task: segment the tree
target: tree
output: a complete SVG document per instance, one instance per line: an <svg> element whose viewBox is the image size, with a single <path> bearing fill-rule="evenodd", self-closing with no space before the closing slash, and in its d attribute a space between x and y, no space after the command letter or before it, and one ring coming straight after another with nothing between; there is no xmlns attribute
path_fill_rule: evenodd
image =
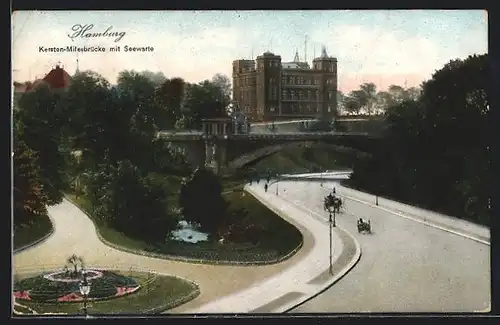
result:
<svg viewBox="0 0 500 325"><path fill-rule="evenodd" d="M79 273L78 270L79 265L80 267L80 272L84 267L84 261L82 257L78 256L75 254L74 254L67 258L67 264L68 264L73 267L73 270L72 275L75 277L77 277Z"/></svg>
<svg viewBox="0 0 500 325"><path fill-rule="evenodd" d="M218 177L210 170L203 168L198 168L193 173L190 178L186 179L182 185L179 196L179 203L185 219L190 222L199 224L203 230L212 234L216 233L218 228L222 225L226 217L227 209L228 205L222 196L222 186Z"/></svg>
<svg viewBox="0 0 500 325"><path fill-rule="evenodd" d="M382 112L386 112L389 107L396 105L396 103L393 98L391 94L387 91L380 91L377 93L376 100L377 110L382 113Z"/></svg>
<svg viewBox="0 0 500 325"><path fill-rule="evenodd" d="M185 91L186 84L184 80L180 78L172 78L164 81L156 90L155 97L159 106L161 107L161 118L158 122L158 126L162 129L170 129L175 127L177 121L182 118L182 114L181 109Z"/></svg>
<svg viewBox="0 0 500 325"><path fill-rule="evenodd" d="M339 90L338 90L336 94L337 98L337 107L339 112L341 112L345 111L345 105L344 107L345 100L345 96L343 92Z"/></svg>
<svg viewBox="0 0 500 325"><path fill-rule="evenodd" d="M167 79L164 74L164 73L160 71L156 72L148 71L149 70L145 70L141 72L138 74L146 78L151 81L154 85L161 85Z"/></svg>
<svg viewBox="0 0 500 325"><path fill-rule="evenodd" d="M47 214L46 206L49 202L47 195L44 193L42 181L40 175L40 168L38 164L36 152L29 148L23 140L18 137L14 137L13 168L13 175L14 179L13 188L14 208L13 206L14 226L18 226L22 224L26 224L34 220L34 218Z"/></svg>
<svg viewBox="0 0 500 325"><path fill-rule="evenodd" d="M60 110L61 106L60 103L61 93L53 92L47 85L41 85L31 92L23 94L19 102L20 110L15 111L14 116L23 130L16 135L31 149L35 151L38 158L38 163L40 167L40 178L44 192L47 196L49 205L61 202L63 197L62 190L67 187L66 180L64 175L65 161L63 154L60 149L61 137L60 129L61 129L65 119Z"/></svg>
<svg viewBox="0 0 500 325"><path fill-rule="evenodd" d="M488 222L492 214L490 205L492 180L491 157L491 124L489 108L488 55L470 56L465 60L455 60L448 63L423 84L421 96L416 101L409 97L405 99L399 86L389 88L400 102L388 108L386 119L388 126L385 137L369 159L361 160L356 163L351 181L357 186L372 191L379 191L393 197L462 218L474 220L484 224Z"/></svg>
<svg viewBox="0 0 500 325"><path fill-rule="evenodd" d="M123 114L124 108L118 105L119 88L111 88L108 81L98 74L90 71L86 71L74 76L71 84L65 93L62 107L64 111L63 115L69 123L64 124L61 131L68 140L68 150L80 150L82 154L82 163L86 168L99 165L105 157L112 156L123 147L122 144L127 141L128 121L125 114Z"/></svg>
<svg viewBox="0 0 500 325"><path fill-rule="evenodd" d="M188 128L201 129L201 120L207 118L211 118L227 116L226 108L229 104L228 99L223 95L219 86L207 80L206 80L197 84L188 85L183 103L182 112L185 117L185 121L189 123Z"/></svg>
<svg viewBox="0 0 500 325"><path fill-rule="evenodd" d="M377 91L376 90L376 85L373 83L363 83L360 87L361 92L362 90L363 96L361 96L365 98L363 98L362 102L366 104L361 106L366 106L367 111L368 115L371 115L373 110L373 106L375 102L376 98Z"/></svg>
<svg viewBox="0 0 500 325"><path fill-rule="evenodd" d="M445 189L449 196L443 204L449 209L463 214L464 207L468 206L468 217L484 221L491 215L489 204L492 174L491 163L491 145L489 99L489 81L488 55L471 56L464 60L455 60L450 62L432 76L431 80L426 81L423 85L421 100L425 108L423 137L428 141L432 141L433 153L436 157L434 164L437 168L428 172L444 185L432 187L435 192ZM429 183L426 188L431 188ZM474 205L473 210L469 205ZM439 175L435 169L440 171Z"/></svg>
<svg viewBox="0 0 500 325"><path fill-rule="evenodd" d="M232 91L231 86L231 80L225 75L218 73L213 76L213 77L211 82L220 89L223 98L225 102L229 103L231 98Z"/></svg>
<svg viewBox="0 0 500 325"><path fill-rule="evenodd" d="M367 100L366 96L364 92L360 90L355 90L350 92L348 96L345 97L344 104L345 109L351 114L356 114L357 116L360 112L362 107L363 107L367 104Z"/></svg>
<svg viewBox="0 0 500 325"><path fill-rule="evenodd" d="M110 226L129 236L149 242L156 242L165 240L166 236L177 226L177 220L169 214L167 201L168 191L165 184L143 172L129 161L120 161L113 165L103 165L100 171L94 173L89 189L96 191L91 196L96 215Z"/></svg>
<svg viewBox="0 0 500 325"><path fill-rule="evenodd" d="M407 100L407 94L404 88L400 86L396 85L390 85L388 89L388 93L391 95L393 103L395 104L399 104L403 102L406 98Z"/></svg>
<svg viewBox="0 0 500 325"><path fill-rule="evenodd" d="M417 101L420 97L421 93L421 89L418 87L411 87L406 90L406 99L409 100Z"/></svg>

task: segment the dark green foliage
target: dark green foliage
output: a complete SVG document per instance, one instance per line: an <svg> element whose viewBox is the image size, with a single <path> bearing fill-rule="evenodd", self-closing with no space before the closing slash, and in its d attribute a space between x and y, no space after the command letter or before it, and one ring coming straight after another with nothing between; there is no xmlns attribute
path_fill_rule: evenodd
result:
<svg viewBox="0 0 500 325"><path fill-rule="evenodd" d="M87 188L88 198L94 209L94 216L104 221L112 227L130 236L149 240L153 242L164 240L170 231L176 228L178 220L169 215L167 199L168 191L161 181L143 172L129 161L121 161L114 165L101 165L102 169L91 174Z"/></svg>
<svg viewBox="0 0 500 325"><path fill-rule="evenodd" d="M191 84L187 86L183 103L184 127L188 129L201 129L201 120L207 118L211 118L227 116L226 111L225 110L229 103L228 99L219 85L207 80L206 80L197 84Z"/></svg>
<svg viewBox="0 0 500 325"><path fill-rule="evenodd" d="M183 213L185 220L195 223L199 223L204 231L214 234L225 219L228 205L222 196L222 186L220 180L211 170L200 168L193 172L190 178L186 179L182 185L179 196L179 203Z"/></svg>
<svg viewBox="0 0 500 325"><path fill-rule="evenodd" d="M357 163L351 181L352 185L408 202L414 203L461 218L465 218L487 224L491 216L490 202L492 173L491 164L491 142L492 136L490 130L488 56L481 55L453 61L446 65L423 84L421 96L416 100L405 101L389 108L387 112L388 127L386 136L380 150L374 157Z"/></svg>
<svg viewBox="0 0 500 325"><path fill-rule="evenodd" d="M60 129L64 121L60 108L60 94L56 92L52 92L47 86L42 85L36 88L33 92L25 93L20 100L19 105L22 108L14 113L14 119L19 125L19 131L15 135L38 155L37 163L40 167L40 178L44 193L47 197L47 203L50 205L61 202L62 198L62 191L66 186L64 174L65 160L60 147L61 138Z"/></svg>

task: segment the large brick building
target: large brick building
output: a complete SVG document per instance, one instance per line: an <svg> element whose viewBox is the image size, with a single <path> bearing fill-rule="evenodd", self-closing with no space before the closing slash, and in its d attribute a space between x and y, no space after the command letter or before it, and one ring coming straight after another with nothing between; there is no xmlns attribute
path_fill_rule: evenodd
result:
<svg viewBox="0 0 500 325"><path fill-rule="evenodd" d="M335 116L337 107L337 59L328 56L324 47L321 56L313 59L311 68L307 62L300 62L297 52L293 62L281 62L281 56L268 52L264 53L255 60L239 60L233 61L233 100L244 114L254 121L284 120L302 118L319 118L330 119Z"/></svg>

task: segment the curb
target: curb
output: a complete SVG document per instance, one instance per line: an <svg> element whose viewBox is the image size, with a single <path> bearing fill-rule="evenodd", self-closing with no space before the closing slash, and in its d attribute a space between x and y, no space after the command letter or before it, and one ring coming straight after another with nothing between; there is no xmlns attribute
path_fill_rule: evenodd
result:
<svg viewBox="0 0 500 325"><path fill-rule="evenodd" d="M303 299L298 303L295 304L291 307L286 309L281 313L286 313L296 308L310 300L316 297L325 291L336 283L341 279L358 263L361 258L362 253L360 245L358 241L349 232L344 229L338 227L336 228L345 233L353 242L356 248L354 256L345 267L336 274L335 274L331 280L326 282L326 285L317 292ZM307 210L304 212L311 213L318 215L316 213L296 204L295 202L288 200L283 197L279 197L284 201L295 206L300 210ZM265 205L270 209L274 211L276 208ZM344 241L344 247L346 246Z"/></svg>
<svg viewBox="0 0 500 325"><path fill-rule="evenodd" d="M13 250L13 253L14 255L22 252L39 244L41 244L47 240L53 235L55 231L54 224L52 221L51 217L47 215L51 224L51 230L47 234L33 242L29 244Z"/></svg>
<svg viewBox="0 0 500 325"><path fill-rule="evenodd" d="M337 193L340 196L350 200L355 201L359 203L365 204L373 208L377 208L384 211L403 218L434 228L466 238L480 243L485 245L490 246L490 241L484 240L474 236L469 235L463 232L458 231L447 228L444 224L443 226L438 224L419 219L417 216L413 217L400 212L399 212L377 205L346 195Z"/></svg>
<svg viewBox="0 0 500 325"><path fill-rule="evenodd" d="M277 264L293 256L302 246L303 242L301 241L299 245L287 254L277 259L268 261L255 261L249 262L241 261L216 261L196 259L178 256L164 254L145 252L124 247L110 242L102 236L95 222L87 212L80 207L72 200L68 196L63 197L86 215L92 222L99 240L107 246L117 250L145 257L156 258L180 262L193 264L216 265L239 266L256 266Z"/></svg>
<svg viewBox="0 0 500 325"><path fill-rule="evenodd" d="M300 302L282 312L287 313L309 301L313 299L321 294L327 290L339 281L353 269L357 264L361 258L362 253L361 248L357 240L348 232L341 228L337 228L339 229L352 239L355 245L356 249L354 256L351 260L343 269L333 276L333 278L329 281L327 283L324 287L317 292L311 295Z"/></svg>

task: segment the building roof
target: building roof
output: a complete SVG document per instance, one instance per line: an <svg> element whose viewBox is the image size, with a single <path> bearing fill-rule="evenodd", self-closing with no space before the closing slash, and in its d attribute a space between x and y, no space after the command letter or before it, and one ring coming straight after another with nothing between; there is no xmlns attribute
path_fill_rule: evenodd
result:
<svg viewBox="0 0 500 325"><path fill-rule="evenodd" d="M26 89L26 91L30 90L41 84L47 84L50 88L55 89L63 89L68 87L72 79L70 75L62 68L57 64L55 68L54 68L42 79L35 80L31 86Z"/></svg>
<svg viewBox="0 0 500 325"><path fill-rule="evenodd" d="M282 68L285 69L308 69L310 68L308 63L306 62L282 62Z"/></svg>
<svg viewBox="0 0 500 325"><path fill-rule="evenodd" d="M14 93L22 93L26 92L26 91L30 85L31 84L25 83L18 85L14 85Z"/></svg>

